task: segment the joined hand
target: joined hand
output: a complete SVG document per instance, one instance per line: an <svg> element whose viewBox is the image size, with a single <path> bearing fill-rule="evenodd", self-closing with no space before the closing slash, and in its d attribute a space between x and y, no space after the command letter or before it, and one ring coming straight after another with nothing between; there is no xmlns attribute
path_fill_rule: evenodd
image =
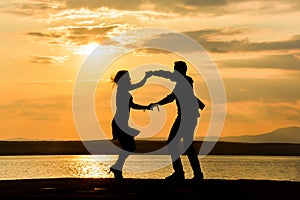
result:
<svg viewBox="0 0 300 200"><path fill-rule="evenodd" d="M150 109L151 110L153 111L154 107L158 107L157 108L159 112L159 104L154 103L150 103L148 106Z"/></svg>

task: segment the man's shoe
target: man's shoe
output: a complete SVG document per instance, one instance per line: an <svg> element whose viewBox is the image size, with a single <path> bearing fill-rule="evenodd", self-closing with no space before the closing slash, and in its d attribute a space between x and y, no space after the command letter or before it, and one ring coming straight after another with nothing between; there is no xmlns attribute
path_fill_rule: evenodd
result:
<svg viewBox="0 0 300 200"><path fill-rule="evenodd" d="M175 172L169 176L165 178L166 181L171 182L177 182L184 181L185 178L184 173L185 172Z"/></svg>
<svg viewBox="0 0 300 200"><path fill-rule="evenodd" d="M194 177L192 179L193 182L203 182L204 178L202 173L198 175L194 175Z"/></svg>

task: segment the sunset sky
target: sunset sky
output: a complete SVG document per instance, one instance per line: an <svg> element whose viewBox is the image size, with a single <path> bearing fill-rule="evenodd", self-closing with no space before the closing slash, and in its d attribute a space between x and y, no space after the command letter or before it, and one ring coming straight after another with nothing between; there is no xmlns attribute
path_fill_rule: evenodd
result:
<svg viewBox="0 0 300 200"><path fill-rule="evenodd" d="M73 118L72 104L73 90L77 75L83 64L93 50L100 47L104 53L108 51L103 42L126 31L138 28L154 27L173 30L192 38L204 48L217 67L223 80L226 93L226 117L221 136L257 134L273 131L278 128L300 125L300 0L272 0L268 1L258 0L162 0L158 1L142 0L18 0L0 0L0 95L0 140L12 138L49 139L62 140L80 140ZM95 91L95 106L100 125L104 130L108 138L110 137L110 122L112 117L111 104L111 97L114 90L113 85L109 80L110 75L118 69L131 69L137 66L154 62L159 63L172 69L174 61L182 58L167 52L143 51L124 56L115 62L100 81L101 87ZM192 69L187 73L195 79L195 89L197 96L205 102L207 106L201 113L197 136L204 136L210 124L211 110L210 95L200 74L195 73ZM158 100L169 92L163 90L149 91L149 85L134 93L136 102L145 104ZM149 123L149 111L134 111L136 115L136 122L142 125ZM174 106L170 105L165 107L169 118L175 115ZM167 127L156 137L167 137ZM143 77L143 73L138 77L133 77L133 81ZM163 35L158 41L163 41Z"/></svg>

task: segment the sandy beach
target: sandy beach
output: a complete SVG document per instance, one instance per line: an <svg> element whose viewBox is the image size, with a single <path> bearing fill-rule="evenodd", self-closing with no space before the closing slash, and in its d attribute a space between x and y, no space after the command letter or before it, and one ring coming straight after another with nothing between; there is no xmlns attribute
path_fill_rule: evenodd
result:
<svg viewBox="0 0 300 200"><path fill-rule="evenodd" d="M58 198L69 199L144 199L165 198L204 199L221 199L219 198L233 199L299 199L300 195L300 182L284 181L256 180L231 180L207 179L200 183L193 183L190 179L186 179L182 184L168 183L161 179L126 179L125 184L116 183L114 179L108 178L55 178L51 179L0 180L0 190L1 198L11 198L50 199Z"/></svg>

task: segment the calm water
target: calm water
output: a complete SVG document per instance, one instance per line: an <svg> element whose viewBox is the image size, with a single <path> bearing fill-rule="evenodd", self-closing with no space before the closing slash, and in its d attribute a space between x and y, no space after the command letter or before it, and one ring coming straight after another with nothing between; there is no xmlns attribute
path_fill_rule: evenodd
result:
<svg viewBox="0 0 300 200"><path fill-rule="evenodd" d="M109 167L115 162L116 156L112 155L93 156L89 155L61 155L51 156L0 156L0 180L17 179L48 178L70 177L75 178L113 178L112 174L108 174ZM253 179L276 180L283 180L300 181L300 157L294 156L208 156L204 157L200 157L201 166L206 179ZM124 176L127 178L153 178L162 179L171 174L172 170L170 163L170 157L166 155L160 156L145 156L137 155L129 157L124 167ZM186 174L186 178L192 178L192 172L186 156L182 157Z"/></svg>

